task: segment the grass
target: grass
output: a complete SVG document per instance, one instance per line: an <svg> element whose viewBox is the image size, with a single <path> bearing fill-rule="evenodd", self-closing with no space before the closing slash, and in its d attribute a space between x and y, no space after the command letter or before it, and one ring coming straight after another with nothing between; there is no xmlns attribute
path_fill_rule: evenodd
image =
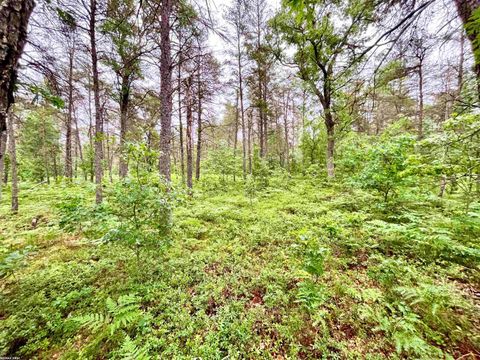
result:
<svg viewBox="0 0 480 360"><path fill-rule="evenodd" d="M426 195L405 193L401 200L386 208L375 195L318 180L294 179L259 191L250 200L240 183L217 186L210 181L199 184L192 198L180 195L175 206L171 245L163 252L152 250L142 252L139 264L132 249L116 244L99 244L85 237L83 231L67 232L59 226L58 203L71 194L81 195L93 202L93 186L87 183L32 186L22 183L19 215L10 214L5 200L0 207L0 231L3 277L0 281L0 355L42 359L131 358L275 359L318 358L332 359L473 358L480 355L480 324L479 311L480 207L473 205L469 214L462 212L462 204L454 198L432 200ZM120 305L124 296L132 296L130 305ZM308 264L322 268L314 274Z"/></svg>

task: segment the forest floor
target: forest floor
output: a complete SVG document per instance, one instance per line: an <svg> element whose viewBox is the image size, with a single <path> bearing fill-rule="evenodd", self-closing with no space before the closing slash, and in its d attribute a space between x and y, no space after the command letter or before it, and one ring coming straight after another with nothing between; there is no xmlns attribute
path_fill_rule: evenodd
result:
<svg viewBox="0 0 480 360"><path fill-rule="evenodd" d="M163 251L142 251L138 260L132 249L115 243L102 244L86 238L82 231L68 232L62 228L58 204L71 194L79 194L93 201L93 188L90 184L22 185L19 215L10 215L5 197L0 208L1 291L0 306L0 354L42 359L131 358L273 359L322 358L328 359L439 358L479 359L480 309L480 207L475 203L466 214L460 201L452 197L442 199L424 194L405 194L393 204L385 204L374 194L321 181L273 179L268 187L248 199L240 182L226 186L213 183L198 188L191 199L186 196L175 205L170 245Z"/></svg>

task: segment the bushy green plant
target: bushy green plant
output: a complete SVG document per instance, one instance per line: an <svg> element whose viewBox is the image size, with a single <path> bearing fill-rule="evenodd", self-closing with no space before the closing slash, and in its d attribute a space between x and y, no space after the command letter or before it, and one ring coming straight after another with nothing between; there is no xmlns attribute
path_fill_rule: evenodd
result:
<svg viewBox="0 0 480 360"><path fill-rule="evenodd" d="M73 195L67 197L58 204L57 207L60 216L59 221L59 227L69 232L79 232L90 239L98 239L102 237L116 224L116 220L109 211L108 207L104 204L94 205L82 196Z"/></svg>
<svg viewBox="0 0 480 360"><path fill-rule="evenodd" d="M226 146L222 146L212 151L211 151L207 160L207 166L209 170L216 174L220 175L220 178L223 184L225 184L230 176L233 178L237 176L239 167L238 166L239 157L234 155L232 150Z"/></svg>
<svg viewBox="0 0 480 360"><path fill-rule="evenodd" d="M370 148L366 155L365 165L357 178L361 186L379 192L386 203L390 197L396 194L396 190L404 183L409 174L406 172L408 165L408 158L412 151L415 140L414 136L407 134L391 136L387 133L381 136L381 140Z"/></svg>
<svg viewBox="0 0 480 360"><path fill-rule="evenodd" d="M252 174L256 184L257 189L263 189L269 186L269 179L271 172L268 163L265 159L261 158L258 149L255 149L254 153L253 160Z"/></svg>
<svg viewBox="0 0 480 360"><path fill-rule="evenodd" d="M28 113L22 125L21 133L18 146L19 159L22 166L19 167L21 171L20 175L25 178L28 178L38 182L51 180L49 179L61 173L59 159L60 151L59 130L54 118L56 111L54 108L44 107Z"/></svg>
<svg viewBox="0 0 480 360"><path fill-rule="evenodd" d="M144 143L127 145L126 153L131 169L131 175L117 182L108 195L109 211L115 216L119 224L108 232L103 238L104 241L115 241L133 248L139 261L140 252L141 248L151 248L155 246L158 250L166 243L172 224L172 210L173 192L168 183L151 174L152 160L158 157L158 152L151 149Z"/></svg>
<svg viewBox="0 0 480 360"><path fill-rule="evenodd" d="M33 252L33 246L28 246L21 250L18 250L8 253L0 259L0 278L8 276L12 274L21 267L26 264L26 259L29 254Z"/></svg>
<svg viewBox="0 0 480 360"><path fill-rule="evenodd" d="M440 195L442 195L448 182L452 191L458 189L461 191L463 200L465 204L465 211L468 212L470 206L480 192L480 183L478 180L480 176L480 129L480 115L476 114L468 114L460 116L454 116L443 124L443 132L431 136L423 141L422 144L424 151L423 157L419 161L422 166L430 170L430 175L436 176L437 180L440 185Z"/></svg>
<svg viewBox="0 0 480 360"><path fill-rule="evenodd" d="M147 183L143 183L131 178L126 178L115 185L109 195L108 199L111 213L116 216L119 223L118 227L110 230L104 237L104 241L117 241L132 247L135 251L138 259L142 247L160 246L166 242L172 223L171 195L167 190L165 184L159 181L155 182L151 181Z"/></svg>

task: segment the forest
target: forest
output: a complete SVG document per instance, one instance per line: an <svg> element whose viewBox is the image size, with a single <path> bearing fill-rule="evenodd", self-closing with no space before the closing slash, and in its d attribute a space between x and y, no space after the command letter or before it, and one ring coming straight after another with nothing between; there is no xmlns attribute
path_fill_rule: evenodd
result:
<svg viewBox="0 0 480 360"><path fill-rule="evenodd" d="M0 359L399 359L480 360L480 0L0 0Z"/></svg>

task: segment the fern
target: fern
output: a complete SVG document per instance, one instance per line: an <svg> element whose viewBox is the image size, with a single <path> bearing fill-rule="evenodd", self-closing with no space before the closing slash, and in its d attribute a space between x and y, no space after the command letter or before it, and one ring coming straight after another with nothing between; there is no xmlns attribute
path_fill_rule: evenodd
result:
<svg viewBox="0 0 480 360"><path fill-rule="evenodd" d="M148 354L148 350L146 346L138 347L132 339L128 335L124 341L120 349L120 355L123 360L148 360L152 358Z"/></svg>
<svg viewBox="0 0 480 360"><path fill-rule="evenodd" d="M98 313L94 314L88 314L74 318L73 320L79 323L81 327L87 327L95 332L102 330L106 330L111 337L120 329L124 329L135 323L139 323L144 314L139 308L139 299L134 295L122 295L116 302L109 297L106 301L107 314L102 314Z"/></svg>
<svg viewBox="0 0 480 360"><path fill-rule="evenodd" d="M106 319L104 315L96 313L97 314L88 314L74 318L73 320L77 322L78 322L81 327L87 327L92 330L95 330L105 325Z"/></svg>

